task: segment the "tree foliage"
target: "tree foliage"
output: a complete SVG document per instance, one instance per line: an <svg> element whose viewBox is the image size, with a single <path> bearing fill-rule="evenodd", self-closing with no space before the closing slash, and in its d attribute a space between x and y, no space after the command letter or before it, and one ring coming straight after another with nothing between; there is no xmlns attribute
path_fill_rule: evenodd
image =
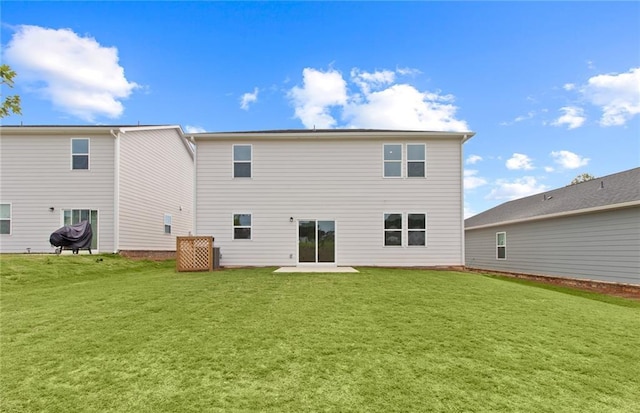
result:
<svg viewBox="0 0 640 413"><path fill-rule="evenodd" d="M592 180L597 178L596 177L588 173L582 173L574 178L571 182L571 186L572 185Z"/></svg>
<svg viewBox="0 0 640 413"><path fill-rule="evenodd" d="M12 114L21 114L21 103L20 96L16 95L12 95L4 98L0 107L0 118L3 118ZM10 88L13 88L14 84L14 78L17 74L7 65L3 63L0 67L0 85L5 85ZM2 97L0 94L0 100Z"/></svg>

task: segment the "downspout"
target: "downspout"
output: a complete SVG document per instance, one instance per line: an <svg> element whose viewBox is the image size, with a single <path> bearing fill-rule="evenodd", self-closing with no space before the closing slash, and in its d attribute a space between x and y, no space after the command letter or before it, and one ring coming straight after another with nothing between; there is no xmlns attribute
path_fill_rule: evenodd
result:
<svg viewBox="0 0 640 413"><path fill-rule="evenodd" d="M192 213L192 232L190 235L197 235L196 227L197 229L197 146L194 137L190 135L189 139L193 145L194 158L193 169L193 195L192 200L193 198Z"/></svg>
<svg viewBox="0 0 640 413"><path fill-rule="evenodd" d="M113 253L116 254L119 252L119 221L120 187L120 131L114 134L114 130L110 130L111 135L114 137L114 197L113 218L114 232L113 236L114 248Z"/></svg>

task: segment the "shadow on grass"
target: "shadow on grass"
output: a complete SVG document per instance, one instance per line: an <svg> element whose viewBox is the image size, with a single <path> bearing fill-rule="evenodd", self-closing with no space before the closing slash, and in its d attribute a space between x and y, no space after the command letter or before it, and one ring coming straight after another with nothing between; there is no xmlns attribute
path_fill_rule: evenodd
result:
<svg viewBox="0 0 640 413"><path fill-rule="evenodd" d="M481 276L494 279L530 286L566 294L619 306L623 307L640 308L640 301L632 298L625 298L597 292L589 291L577 288L573 288L566 286L562 286L535 281L494 274L479 273Z"/></svg>

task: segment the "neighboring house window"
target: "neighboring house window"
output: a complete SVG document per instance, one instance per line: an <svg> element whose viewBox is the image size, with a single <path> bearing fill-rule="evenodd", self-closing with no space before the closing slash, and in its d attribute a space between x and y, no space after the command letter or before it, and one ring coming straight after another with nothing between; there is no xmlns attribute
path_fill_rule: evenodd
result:
<svg viewBox="0 0 640 413"><path fill-rule="evenodd" d="M89 170L89 139L71 139L72 161L72 170Z"/></svg>
<svg viewBox="0 0 640 413"><path fill-rule="evenodd" d="M250 178L252 175L252 145L233 145L233 174L234 178Z"/></svg>
<svg viewBox="0 0 640 413"><path fill-rule="evenodd" d="M402 214L398 213L384 213L384 246L402 246Z"/></svg>
<svg viewBox="0 0 640 413"><path fill-rule="evenodd" d="M0 204L0 234L4 234L11 235L11 204Z"/></svg>
<svg viewBox="0 0 640 413"><path fill-rule="evenodd" d="M169 214L164 214L164 233L167 234L171 234L172 226L172 216Z"/></svg>
<svg viewBox="0 0 640 413"><path fill-rule="evenodd" d="M233 240L246 239L252 239L252 218L251 214L233 214Z"/></svg>
<svg viewBox="0 0 640 413"><path fill-rule="evenodd" d="M426 144L407 144L407 177L426 177Z"/></svg>
<svg viewBox="0 0 640 413"><path fill-rule="evenodd" d="M64 209L63 212L63 225L71 225L79 223L82 221L89 221L91 225L93 236L91 245L91 249L97 250L98 240L98 210L82 209Z"/></svg>
<svg viewBox="0 0 640 413"><path fill-rule="evenodd" d="M385 178L390 177L402 177L402 144L384 144L383 146L384 156L383 175Z"/></svg>
<svg viewBox="0 0 640 413"><path fill-rule="evenodd" d="M498 232L497 234L496 232L497 259L506 259L506 232Z"/></svg>
<svg viewBox="0 0 640 413"><path fill-rule="evenodd" d="M408 246L426 246L426 214L423 213L419 214L413 213L409 213L407 218L408 236Z"/></svg>

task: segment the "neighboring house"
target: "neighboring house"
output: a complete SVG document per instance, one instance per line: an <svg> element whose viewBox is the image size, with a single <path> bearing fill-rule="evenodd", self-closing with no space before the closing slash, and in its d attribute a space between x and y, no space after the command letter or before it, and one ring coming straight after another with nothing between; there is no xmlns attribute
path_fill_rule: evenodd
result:
<svg viewBox="0 0 640 413"><path fill-rule="evenodd" d="M49 235L61 226L85 220L90 220L94 234L92 249L99 252L146 251L175 251L175 237L190 234L193 222L193 191L194 153L192 144L186 140L179 126L1 126L0 131L0 253L51 252L55 249L49 244Z"/></svg>
<svg viewBox="0 0 640 413"><path fill-rule="evenodd" d="M466 266L473 268L537 275L555 276L620 283L640 284L640 167L630 170L508 202L465 220L466 246Z"/></svg>
<svg viewBox="0 0 640 413"><path fill-rule="evenodd" d="M464 266L463 222L462 146L474 133L362 130L286 130L256 132L208 133L189 135L196 141L196 212L195 227L197 235L212 235L221 253L221 264L228 266L356 265L389 266Z"/></svg>

